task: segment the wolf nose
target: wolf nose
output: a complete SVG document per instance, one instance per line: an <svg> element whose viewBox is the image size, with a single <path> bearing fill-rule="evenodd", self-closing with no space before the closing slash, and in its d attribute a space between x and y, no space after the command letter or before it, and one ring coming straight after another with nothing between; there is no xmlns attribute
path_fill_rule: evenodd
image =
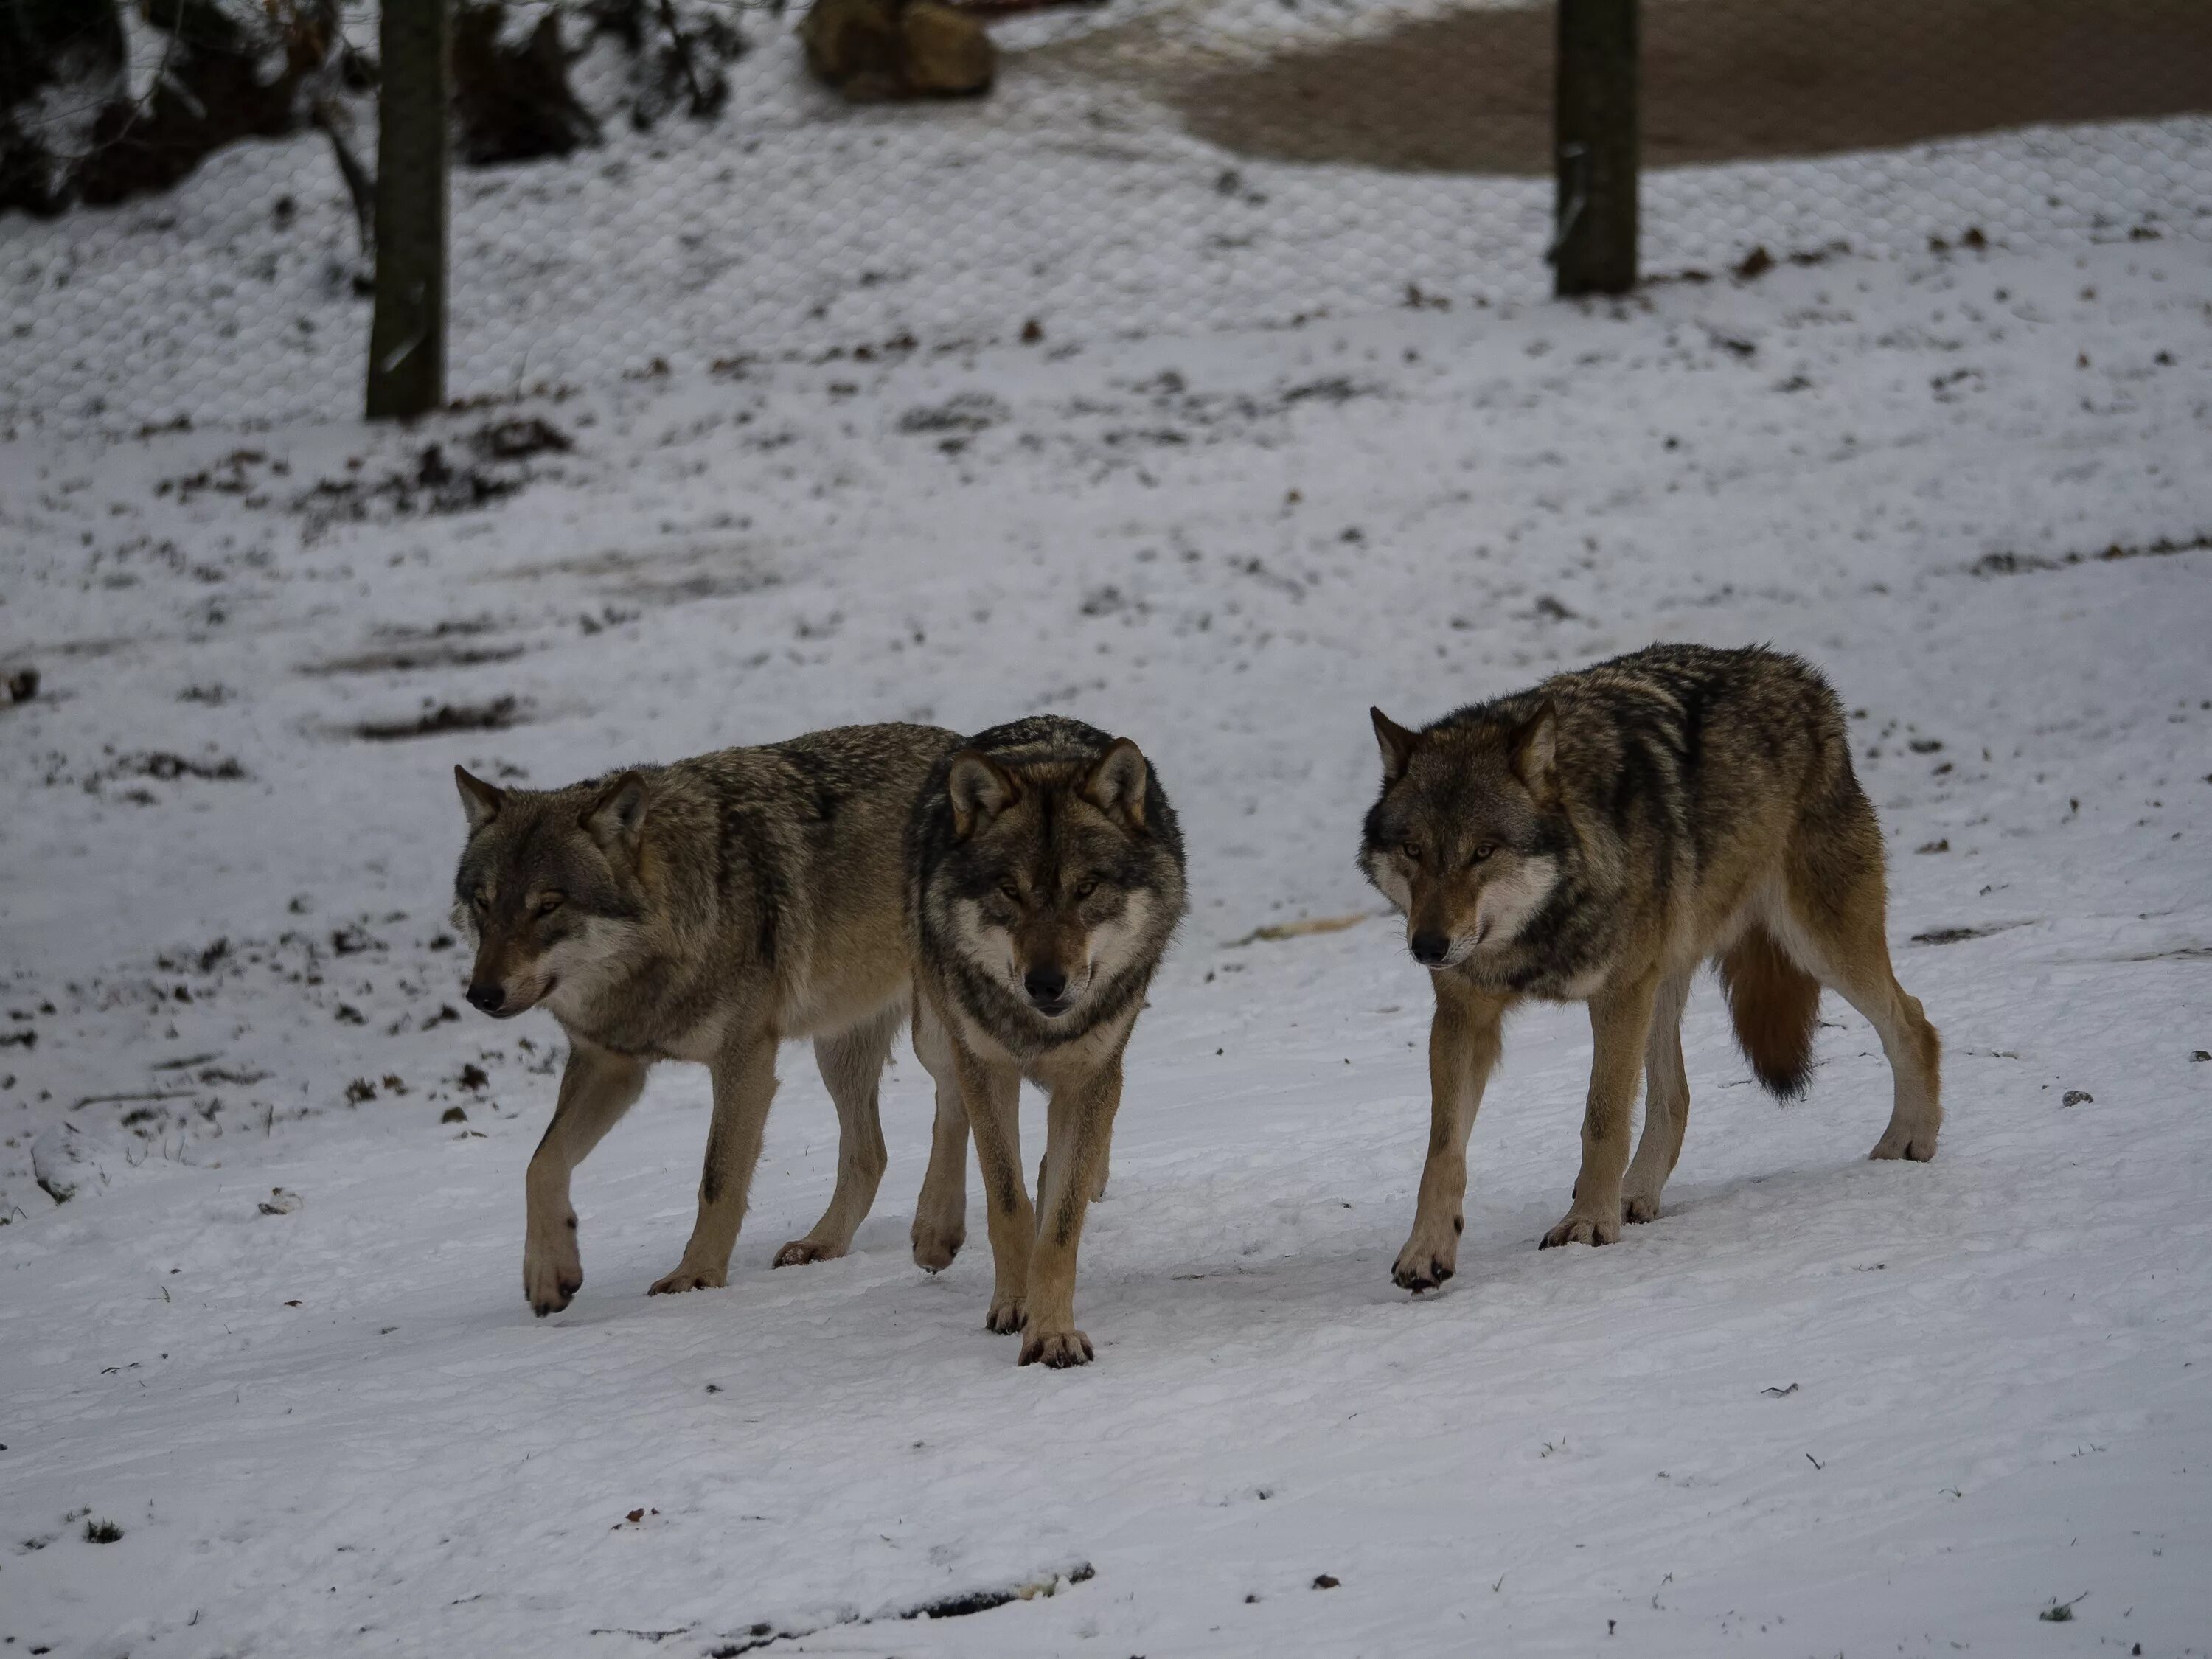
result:
<svg viewBox="0 0 2212 1659"><path fill-rule="evenodd" d="M1024 982L1025 990L1033 1003L1041 1006L1057 1005L1062 1000L1067 982L1066 974L1055 969L1042 968L1030 970L1025 974Z"/></svg>
<svg viewBox="0 0 2212 1659"><path fill-rule="evenodd" d="M472 985L466 993L466 999L474 1007L488 1014L495 1014L501 1010L505 1000L504 988L497 984Z"/></svg>
<svg viewBox="0 0 2212 1659"><path fill-rule="evenodd" d="M1449 942L1444 935L1431 932L1421 932L1413 935L1410 941L1410 952L1417 961L1426 966L1435 966L1443 963L1449 953Z"/></svg>

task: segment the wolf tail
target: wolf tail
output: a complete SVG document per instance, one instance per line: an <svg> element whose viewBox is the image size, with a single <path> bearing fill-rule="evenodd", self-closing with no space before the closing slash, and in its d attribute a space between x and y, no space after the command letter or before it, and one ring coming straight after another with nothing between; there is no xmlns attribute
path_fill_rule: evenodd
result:
<svg viewBox="0 0 2212 1659"><path fill-rule="evenodd" d="M1802 1094L1809 1081L1820 990L1818 981L1789 957L1770 931L1755 924L1719 960L1719 973L1729 1000L1739 1043L1760 1085L1779 1099L1789 1100Z"/></svg>

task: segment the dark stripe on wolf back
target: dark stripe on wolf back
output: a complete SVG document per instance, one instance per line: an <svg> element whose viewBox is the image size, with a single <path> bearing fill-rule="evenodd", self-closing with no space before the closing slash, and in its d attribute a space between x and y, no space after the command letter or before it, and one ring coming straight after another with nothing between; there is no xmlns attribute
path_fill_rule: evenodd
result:
<svg viewBox="0 0 2212 1659"><path fill-rule="evenodd" d="M835 786L821 756L806 747L794 746L781 749L778 751L799 777L807 795L815 818L825 823L832 820L845 798L845 793Z"/></svg>
<svg viewBox="0 0 2212 1659"><path fill-rule="evenodd" d="M725 809L718 846L718 858L724 891L730 890L736 872L730 868L733 858L743 863L755 910L757 950L764 963L772 966L776 963L782 917L789 886L775 859L775 851L758 816L741 806L732 805Z"/></svg>
<svg viewBox="0 0 2212 1659"><path fill-rule="evenodd" d="M1677 803L1677 811L1687 833L1695 871L1702 872L1707 864L1706 817L1698 806L1704 795L1701 771L1704 763L1709 698L1713 689L1709 679L1701 677L1687 678L1679 692L1681 711L1679 737L1680 780L1683 799Z"/></svg>

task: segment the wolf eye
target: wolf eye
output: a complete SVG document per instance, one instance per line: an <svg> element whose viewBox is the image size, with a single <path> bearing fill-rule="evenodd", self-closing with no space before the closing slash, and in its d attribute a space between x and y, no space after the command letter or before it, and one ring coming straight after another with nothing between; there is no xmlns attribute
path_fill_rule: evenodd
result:
<svg viewBox="0 0 2212 1659"><path fill-rule="evenodd" d="M1405 857L1416 863L1419 862L1421 854L1419 846L1415 842L1409 841L1401 845L1401 850Z"/></svg>
<svg viewBox="0 0 2212 1659"><path fill-rule="evenodd" d="M476 910L481 913L489 911L490 902L489 893L484 890L479 889L473 894L471 902Z"/></svg>
<svg viewBox="0 0 2212 1659"><path fill-rule="evenodd" d="M1478 863L1486 860L1492 857L1496 850L1493 844L1486 842L1477 847L1471 855L1470 863Z"/></svg>
<svg viewBox="0 0 2212 1659"><path fill-rule="evenodd" d="M1085 879L1078 885L1075 890L1075 896L1079 900L1087 898L1095 893L1099 884L1098 880L1094 878Z"/></svg>
<svg viewBox="0 0 2212 1659"><path fill-rule="evenodd" d="M547 895L541 898L535 908L534 914L540 918L548 916L558 910L565 902L564 895L555 893Z"/></svg>
<svg viewBox="0 0 2212 1659"><path fill-rule="evenodd" d="M1018 890L1012 883L1002 883L998 889L1000 895L1010 902L1018 903L1021 896Z"/></svg>

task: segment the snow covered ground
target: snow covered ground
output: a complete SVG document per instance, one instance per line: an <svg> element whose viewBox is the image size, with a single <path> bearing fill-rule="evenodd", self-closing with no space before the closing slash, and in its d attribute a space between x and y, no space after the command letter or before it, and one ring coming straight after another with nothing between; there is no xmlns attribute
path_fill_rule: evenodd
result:
<svg viewBox="0 0 2212 1659"><path fill-rule="evenodd" d="M80 1656L694 1655L744 1650L904 1656L2204 1654L2212 1636L2212 244L2178 239L2059 252L1841 260L1593 307L1467 307L1070 350L1054 343L673 374L375 432L344 423L0 442L0 671L36 665L40 690L0 724L0 1651ZM450 765L539 782L843 720L913 715L965 727L1051 707L1129 732L1153 756L1188 826L1195 912L1133 1046L1110 1192L1087 1230L1078 1307L1098 1364L1047 1374L981 1328L989 1278L981 1237L936 1280L904 1249L927 1140L925 1080L903 1056L885 1091L892 1171L849 1259L770 1272L830 1188L834 1120L804 1054L793 1052L727 1291L647 1301L688 1231L708 1097L703 1073L667 1067L578 1178L586 1285L568 1313L535 1322L519 1293L522 1168L551 1103L557 1032L468 1016L445 910L461 826ZM1749 1085L1709 985L1689 1012L1692 1128L1665 1217L1604 1250L1534 1251L1571 1182L1589 1033L1575 1009L1521 1018L1480 1126L1459 1278L1419 1300L1390 1287L1425 1140L1425 984L1387 921L1260 940L1265 926L1375 910L1351 858L1376 771L1366 705L1408 720L1656 637L1773 641L1814 656L1839 684L1891 841L1899 972L1945 1032L1949 1123L1932 1165L1869 1164L1889 1085L1869 1031L1832 1000L1811 1097L1781 1110ZM899 1619L927 1604L1048 1584L1058 1591L957 1618ZM77 1194L58 1206L33 1179L76 1141Z"/></svg>

